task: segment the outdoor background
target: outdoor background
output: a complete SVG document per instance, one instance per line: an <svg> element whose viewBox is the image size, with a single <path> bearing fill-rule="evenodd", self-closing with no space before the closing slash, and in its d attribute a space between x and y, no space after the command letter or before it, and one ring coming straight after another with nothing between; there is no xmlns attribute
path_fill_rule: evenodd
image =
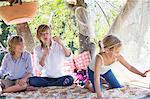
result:
<svg viewBox="0 0 150 99"><path fill-rule="evenodd" d="M148 4L149 0L127 0L132 2L133 1L133 5L128 5L130 9L127 9L127 13L125 12L126 10L122 10L126 2L126 0L85 0L88 6L87 10L88 12L89 19L91 23L92 31L96 34L92 37L92 41L96 44L97 53L99 51L98 44L97 45L98 40L101 40L109 31L113 24L115 30L112 34L116 34L122 40L124 45L122 53L129 62L130 63L143 72L146 70L150 69L149 63L150 51L149 35L150 30L149 28L150 24L146 23L149 18L149 2ZM72 52L76 55L78 54L79 44L79 30L74 13L68 7L65 2L65 0L38 0L39 4L39 7L38 12L35 18L30 22L28 22L30 30L34 38L35 44L36 46L38 42L35 36L36 30L36 28L41 24L45 24L52 25L52 34L61 37L67 46L71 48ZM0 22L0 63L7 49L7 46L6 42L8 38L12 35L16 35L17 33L16 29L16 25L6 25L1 19ZM129 78L139 79L139 77L138 76L131 73L127 70L118 64L115 64L114 68L113 70L120 81L129 80ZM125 15L125 17L121 17L120 22L116 21L118 25L114 24L115 20L118 16L122 16ZM9 5L6 3L2 3L1 1L0 6ZM119 14L121 11L126 14Z"/></svg>

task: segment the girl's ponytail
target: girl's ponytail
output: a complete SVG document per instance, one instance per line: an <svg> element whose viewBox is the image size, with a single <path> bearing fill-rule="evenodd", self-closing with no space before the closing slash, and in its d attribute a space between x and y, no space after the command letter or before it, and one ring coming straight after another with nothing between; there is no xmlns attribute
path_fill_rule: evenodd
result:
<svg viewBox="0 0 150 99"><path fill-rule="evenodd" d="M105 52L104 45L102 41L99 41L98 44L100 48L100 53Z"/></svg>

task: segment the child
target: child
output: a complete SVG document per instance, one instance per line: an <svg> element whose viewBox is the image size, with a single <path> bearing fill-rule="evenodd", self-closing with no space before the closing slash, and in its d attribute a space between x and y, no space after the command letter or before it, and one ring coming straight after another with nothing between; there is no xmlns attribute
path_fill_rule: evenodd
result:
<svg viewBox="0 0 150 99"><path fill-rule="evenodd" d="M24 51L24 42L22 37L20 36L12 36L8 41L9 53L5 55L4 59L3 57L2 66L0 68L1 88L1 93L7 93L21 91L26 89L27 88L27 84L28 78L32 76L32 67L31 56L28 52Z"/></svg>
<svg viewBox="0 0 150 99"><path fill-rule="evenodd" d="M39 87L56 86L69 86L73 84L73 77L69 75L64 73L64 68L63 70L64 62L66 57L70 57L71 53L71 51L67 48L65 46L61 39L57 37L52 37L51 28L47 25L43 24L39 26L37 30L37 37L40 42L40 45L36 46L34 54L35 56L35 63L37 67L38 70L39 68L39 71L42 71L42 77L31 77L29 80L29 84L34 87Z"/></svg>
<svg viewBox="0 0 150 99"><path fill-rule="evenodd" d="M130 71L143 77L146 77L145 73L142 73L132 66L124 59L122 55L119 54L120 50L122 45L120 40L116 37L112 35L109 35L106 37L101 41L99 41L100 53L98 53L96 57L96 61L95 66L89 66L88 69L89 78L94 87L95 90L97 94L98 99L103 99L103 97L101 91L102 85L100 80L100 76L102 76L109 84L110 88L120 88L122 87L118 81L117 80L110 68L110 65L117 61L118 61Z"/></svg>

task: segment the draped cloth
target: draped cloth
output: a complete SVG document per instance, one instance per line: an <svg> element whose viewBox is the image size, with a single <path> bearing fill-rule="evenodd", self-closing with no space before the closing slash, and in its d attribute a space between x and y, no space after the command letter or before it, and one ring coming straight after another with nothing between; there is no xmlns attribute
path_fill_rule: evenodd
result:
<svg viewBox="0 0 150 99"><path fill-rule="evenodd" d="M126 59L128 62L138 69L143 72L148 69L150 69L150 0L127 0L127 2L121 12L116 19L113 24L108 34L112 34L116 36L122 41L123 45L121 53ZM116 69L114 65L114 70L119 73L120 71L120 74L127 74L128 72L123 69L119 69L120 66L116 67ZM132 75L128 75L129 78Z"/></svg>

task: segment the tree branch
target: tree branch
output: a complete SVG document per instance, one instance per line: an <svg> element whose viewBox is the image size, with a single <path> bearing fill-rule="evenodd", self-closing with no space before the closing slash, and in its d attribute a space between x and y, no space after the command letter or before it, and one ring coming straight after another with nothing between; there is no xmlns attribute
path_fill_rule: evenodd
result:
<svg viewBox="0 0 150 99"><path fill-rule="evenodd" d="M95 3L97 3L97 4L101 10L104 15L107 22L110 28L110 24L109 21L105 12L101 6L96 0Z"/></svg>

